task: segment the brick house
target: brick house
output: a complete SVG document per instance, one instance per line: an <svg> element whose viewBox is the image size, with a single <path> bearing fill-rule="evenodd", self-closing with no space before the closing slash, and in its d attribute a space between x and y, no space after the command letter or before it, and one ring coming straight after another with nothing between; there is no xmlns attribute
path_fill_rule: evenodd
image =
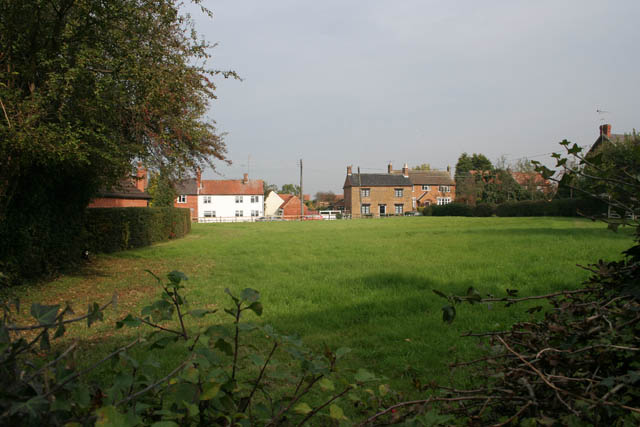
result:
<svg viewBox="0 0 640 427"><path fill-rule="evenodd" d="M449 171L440 171L436 170L424 171L418 171L410 170L406 164L402 170L393 170L392 164L388 164L388 174L405 174L405 167L408 171L407 174L412 184L412 209L415 210L418 206L441 205L452 203L455 199L455 194L456 184Z"/></svg>
<svg viewBox="0 0 640 427"><path fill-rule="evenodd" d="M386 216L391 215L401 215L413 209L412 199L413 195L413 186L408 175L408 168L403 168L402 174L352 174L352 167L348 165L346 178L343 186L344 192L344 209L346 213L350 213L353 218Z"/></svg>
<svg viewBox="0 0 640 427"><path fill-rule="evenodd" d="M240 180L202 180L199 172L196 177L184 180L175 185L178 195L173 206L180 208L190 208L192 220L200 222L239 222L253 221L258 218L264 216L264 182L260 180L249 180L247 174Z"/></svg>
<svg viewBox="0 0 640 427"><path fill-rule="evenodd" d="M265 216L274 216L281 217L285 219L299 219L301 211L301 203L298 196L289 194L279 194L273 191L271 191L267 196L265 200L265 210L264 212ZM304 206L304 215L315 215L317 212L309 210L305 204ZM302 196L307 200L309 197L307 194Z"/></svg>
<svg viewBox="0 0 640 427"><path fill-rule="evenodd" d="M141 166L138 166L136 177L132 177L123 179L119 183L108 190L103 190L99 192L98 197L90 201L88 208L104 208L127 207L148 207L151 196L145 191L147 183L147 170Z"/></svg>

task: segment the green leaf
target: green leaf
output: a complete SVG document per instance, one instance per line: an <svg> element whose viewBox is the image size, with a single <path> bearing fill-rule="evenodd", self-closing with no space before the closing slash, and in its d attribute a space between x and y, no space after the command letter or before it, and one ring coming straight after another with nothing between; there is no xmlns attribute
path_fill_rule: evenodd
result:
<svg viewBox="0 0 640 427"><path fill-rule="evenodd" d="M199 309L189 310L188 314L196 318L201 318L208 314L211 314L216 312L218 310Z"/></svg>
<svg viewBox="0 0 640 427"><path fill-rule="evenodd" d="M293 408L294 412L298 413L299 414L306 415L312 412L312 408L306 403L300 403Z"/></svg>
<svg viewBox="0 0 640 427"><path fill-rule="evenodd" d="M11 415L19 413L25 413L29 414L33 418L39 418L38 413L46 411L49 405L49 401L41 396L35 396L27 401L18 403L12 405L9 412Z"/></svg>
<svg viewBox="0 0 640 427"><path fill-rule="evenodd" d="M356 381L361 382L365 382L369 381L374 380L376 379L375 375L366 370L362 368L359 368L355 376Z"/></svg>
<svg viewBox="0 0 640 427"><path fill-rule="evenodd" d="M96 412L97 418L95 426L98 427L120 427L126 425L126 419L124 415L117 411L115 407L110 405L100 408Z"/></svg>
<svg viewBox="0 0 640 427"><path fill-rule="evenodd" d="M240 300L232 294L232 293L229 288L225 288L225 293L226 293L233 299L236 304L239 303ZM225 311L227 311L226 308Z"/></svg>
<svg viewBox="0 0 640 427"><path fill-rule="evenodd" d="M211 381L209 382L204 384L202 393L200 396L200 400L209 400L216 397L220 391L222 386L221 384L216 382Z"/></svg>
<svg viewBox="0 0 640 427"><path fill-rule="evenodd" d="M179 271L173 271L167 274L167 276L171 283L175 285L179 285L182 280L187 281L188 277L183 273Z"/></svg>
<svg viewBox="0 0 640 427"><path fill-rule="evenodd" d="M40 340L40 348L43 350L49 350L51 346L50 347L49 334L48 329L45 329Z"/></svg>
<svg viewBox="0 0 640 427"><path fill-rule="evenodd" d="M443 321L448 323L452 323L456 315L456 312L455 307L451 306L445 306L442 308L443 314Z"/></svg>
<svg viewBox="0 0 640 427"><path fill-rule="evenodd" d="M130 314L128 314L125 318L120 321L116 322L116 329L122 328L123 326L132 327L137 327L142 323L139 319L134 317Z"/></svg>
<svg viewBox="0 0 640 427"><path fill-rule="evenodd" d="M248 306L248 309L252 310L256 315L261 316L261 315L263 312L263 307L261 303L259 302L255 302Z"/></svg>
<svg viewBox="0 0 640 427"><path fill-rule="evenodd" d="M245 288L241 293L241 298L242 300L250 303L254 303L258 301L260 296L259 292L251 288Z"/></svg>
<svg viewBox="0 0 640 427"><path fill-rule="evenodd" d="M230 356L233 355L233 347L228 342L221 338L216 341L215 346L213 347L218 349L224 353Z"/></svg>
<svg viewBox="0 0 640 427"><path fill-rule="evenodd" d="M318 383L319 387L324 391L331 391L335 390L335 388L333 382L327 378L322 378Z"/></svg>
<svg viewBox="0 0 640 427"><path fill-rule="evenodd" d="M347 419L344 415L344 413L341 407L336 404L332 404L329 409L330 409L330 417L337 420L343 420Z"/></svg>
<svg viewBox="0 0 640 427"><path fill-rule="evenodd" d="M31 315L38 321L40 325L52 324L55 320L60 307L60 305L55 305L49 306L45 305L41 305L37 303L31 304Z"/></svg>
<svg viewBox="0 0 640 427"><path fill-rule="evenodd" d="M152 424L151 427L181 427L176 422L167 420L162 420L164 421L159 421Z"/></svg>

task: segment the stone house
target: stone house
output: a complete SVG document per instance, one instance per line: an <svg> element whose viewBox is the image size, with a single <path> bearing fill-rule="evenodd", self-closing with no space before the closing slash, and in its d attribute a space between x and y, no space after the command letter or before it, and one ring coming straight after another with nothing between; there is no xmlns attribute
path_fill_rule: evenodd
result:
<svg viewBox="0 0 640 427"><path fill-rule="evenodd" d="M407 170L407 174L412 184L412 208L414 211L418 207L433 205L443 205L453 202L455 199L456 181L451 177L449 170L445 171L434 170L426 171L409 170L406 163L402 170L393 170L391 162L387 170L389 174L405 174L405 167Z"/></svg>
<svg viewBox="0 0 640 427"><path fill-rule="evenodd" d="M352 166L348 166L346 179L343 186L344 194L344 211L351 214L352 218L389 216L394 215L402 215L406 212L413 210L413 186L408 174L408 168L403 168L402 174L390 174L352 173Z"/></svg>

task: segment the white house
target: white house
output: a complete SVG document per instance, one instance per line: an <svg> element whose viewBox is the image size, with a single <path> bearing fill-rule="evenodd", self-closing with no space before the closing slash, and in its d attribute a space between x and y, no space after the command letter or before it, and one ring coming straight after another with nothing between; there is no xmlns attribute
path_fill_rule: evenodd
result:
<svg viewBox="0 0 640 427"><path fill-rule="evenodd" d="M281 216L282 212L280 208L285 201L282 197L281 197L274 191L270 191L265 200L264 206L265 204L264 212L266 216Z"/></svg>
<svg viewBox="0 0 640 427"><path fill-rule="evenodd" d="M263 188L264 184L262 180L248 180L248 174L244 174L244 178L240 180L200 180L200 175L196 178L183 181L177 187L179 195L174 206L179 207L190 208L192 213L192 219L201 222L224 222L253 221L258 218L264 216L264 203Z"/></svg>

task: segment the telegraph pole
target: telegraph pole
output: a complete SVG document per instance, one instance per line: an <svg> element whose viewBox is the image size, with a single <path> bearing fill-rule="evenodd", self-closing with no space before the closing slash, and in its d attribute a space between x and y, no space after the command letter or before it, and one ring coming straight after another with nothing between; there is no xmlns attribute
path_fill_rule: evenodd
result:
<svg viewBox="0 0 640 427"><path fill-rule="evenodd" d="M304 204L303 183L303 161L304 160L300 159L300 199L301 203L300 212L300 218L301 222L303 220L304 212Z"/></svg>

